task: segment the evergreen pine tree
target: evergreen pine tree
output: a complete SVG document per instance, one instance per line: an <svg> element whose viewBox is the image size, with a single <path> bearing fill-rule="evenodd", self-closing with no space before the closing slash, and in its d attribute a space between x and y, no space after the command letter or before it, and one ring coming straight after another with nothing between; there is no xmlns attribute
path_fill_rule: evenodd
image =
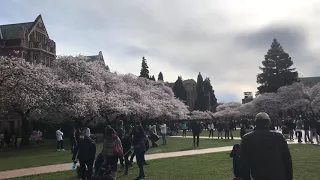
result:
<svg viewBox="0 0 320 180"><path fill-rule="evenodd" d="M164 81L162 72L161 71L158 75L158 81Z"/></svg>
<svg viewBox="0 0 320 180"><path fill-rule="evenodd" d="M153 74L152 77L151 75L149 79L153 81L155 81L155 78Z"/></svg>
<svg viewBox="0 0 320 180"><path fill-rule="evenodd" d="M200 72L199 73L199 74L197 78L197 83L196 87L197 97L195 103L194 109L197 110L204 111L206 110L206 106L204 90L204 85L203 78Z"/></svg>
<svg viewBox="0 0 320 180"><path fill-rule="evenodd" d="M141 69L140 73L140 77L148 78L149 80L149 69L148 71L149 68L147 64L147 59L146 61L145 57L142 57Z"/></svg>
<svg viewBox="0 0 320 180"><path fill-rule="evenodd" d="M187 92L183 84L183 81L181 76L178 76L178 78L174 84L173 90L175 97L185 102L186 104L187 98Z"/></svg>
<svg viewBox="0 0 320 180"><path fill-rule="evenodd" d="M216 107L217 103L217 100L215 96L213 88L211 84L210 78L206 77L208 78L205 78L204 83L204 93L208 95L209 96L211 96L206 98L210 98L210 105L209 109L211 110L215 110L212 108ZM208 99L207 101L209 101Z"/></svg>
<svg viewBox="0 0 320 180"><path fill-rule="evenodd" d="M293 84L293 83L298 81L298 72L294 70L296 69L290 67L294 64L290 57L288 53L285 52L279 42L275 39L274 39L272 43L270 48L265 56L265 60L263 62L262 60L263 67L259 67L259 69L263 72L257 75L257 83L260 84L257 94L260 94L270 92L276 92L280 87Z"/></svg>

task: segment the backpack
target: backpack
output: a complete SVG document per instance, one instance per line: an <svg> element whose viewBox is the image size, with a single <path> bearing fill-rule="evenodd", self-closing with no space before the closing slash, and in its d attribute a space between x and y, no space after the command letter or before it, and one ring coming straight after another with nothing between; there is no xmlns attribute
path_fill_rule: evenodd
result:
<svg viewBox="0 0 320 180"><path fill-rule="evenodd" d="M116 136L116 141L114 149L115 154L119 157L123 157L123 151L120 139L117 137Z"/></svg>

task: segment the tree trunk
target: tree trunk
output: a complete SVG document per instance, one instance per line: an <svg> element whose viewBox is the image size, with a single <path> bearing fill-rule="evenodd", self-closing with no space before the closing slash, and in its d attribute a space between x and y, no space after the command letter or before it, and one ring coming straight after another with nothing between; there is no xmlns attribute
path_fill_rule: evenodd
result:
<svg viewBox="0 0 320 180"><path fill-rule="evenodd" d="M28 116L23 115L25 116L22 116L22 127L21 125L22 131L22 135L21 133L22 137L21 144L19 145L23 146L27 146L29 145L30 129L29 125L29 121L27 117Z"/></svg>

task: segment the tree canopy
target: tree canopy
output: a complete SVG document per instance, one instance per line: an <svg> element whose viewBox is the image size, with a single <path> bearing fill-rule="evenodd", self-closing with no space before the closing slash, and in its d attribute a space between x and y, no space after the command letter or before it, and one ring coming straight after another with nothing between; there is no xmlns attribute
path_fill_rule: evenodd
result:
<svg viewBox="0 0 320 180"><path fill-rule="evenodd" d="M178 78L175 82L174 85L173 90L175 97L181 100L186 103L187 99L187 92L183 84L183 81L181 76L178 76Z"/></svg>
<svg viewBox="0 0 320 180"><path fill-rule="evenodd" d="M149 73L149 68L147 64L147 60L144 58L146 57L142 57L141 69L140 73L140 77L149 78L150 78Z"/></svg>
<svg viewBox="0 0 320 180"><path fill-rule="evenodd" d="M203 78L200 72L199 73L197 78L197 82L196 89L197 97L195 102L195 106L194 108L195 110L204 111L208 110L208 107L206 107L206 99L207 101L205 94L204 87L204 83Z"/></svg>
<svg viewBox="0 0 320 180"><path fill-rule="evenodd" d="M257 75L257 83L261 85L258 88L258 94L276 92L281 86L291 85L295 82L297 82L298 74L294 67L292 69L293 62L290 57L288 53L286 53L278 41L274 39L271 45L271 47L268 51L262 64L263 66L258 68L263 72Z"/></svg>
<svg viewBox="0 0 320 180"><path fill-rule="evenodd" d="M163 75L161 71L158 75L158 81L164 81Z"/></svg>

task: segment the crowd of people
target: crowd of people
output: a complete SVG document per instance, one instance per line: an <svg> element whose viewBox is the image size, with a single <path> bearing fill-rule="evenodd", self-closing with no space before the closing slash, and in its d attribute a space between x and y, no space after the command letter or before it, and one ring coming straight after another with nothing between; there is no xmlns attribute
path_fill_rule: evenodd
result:
<svg viewBox="0 0 320 180"><path fill-rule="evenodd" d="M70 141L71 145L72 159L75 164L79 161L79 165L77 168L78 175L82 180L101 179L106 180L110 179L111 180L116 179L118 170L118 162L120 161L121 168L125 169L124 175L128 175L128 171L133 162L135 156L139 170L137 180L145 179L144 165L148 165L145 160L145 154L149 148L149 139L151 142L153 147L157 147L159 145L154 145L159 138L158 135L160 134L162 138L162 145L167 145L167 126L164 122L159 125L154 124L145 127L139 123L132 125L125 125L124 127L123 121L119 121L119 123L113 127L109 125L106 126L104 133L103 147L101 152L97 152L95 142L90 133L90 129L86 127L75 128L71 134ZM63 133L60 128L56 131L57 143L57 151L64 151L63 146ZM157 133L157 127L159 127L159 133ZM96 153L98 153L96 158Z"/></svg>
<svg viewBox="0 0 320 180"><path fill-rule="evenodd" d="M285 139L292 140L296 137L301 143L303 133L305 142L314 143L314 138L319 144L320 126L320 121L319 116L298 115L300 116L282 118L272 123L267 113L260 113L253 119L247 118L236 121L232 119L229 121L211 121L203 122L199 121L181 122L173 122L168 124L168 126L164 123L152 123L148 125L143 125L139 123L133 125L125 124L121 121L115 125L105 127L103 148L101 152L97 152L94 140L88 127L75 128L71 134L70 140L71 144L72 160L80 164L78 168L79 178L90 180L93 177L105 179L116 179L118 170L118 161L123 169L126 176L135 156L139 170L137 179L145 179L144 165L148 165L145 159L145 154L149 149L149 141L151 141L151 147L158 147L157 141L162 138L162 145L167 145L167 135L175 135L182 130L182 137L186 136L187 131L191 131L193 135L193 143L194 147L199 147L199 136L204 129L209 130L209 138L213 138L216 131L219 139L233 139L233 133L236 127L240 127L240 132L242 140L240 144L235 145L229 156L233 158L234 174L236 178L249 179L248 176L258 180L261 177L270 177L272 179L288 179L292 180L292 169L291 156ZM57 151L64 151L63 146L63 133L60 129L56 131L57 141ZM272 170L277 173L272 175L268 174L266 170ZM274 161L277 165L273 168L270 160ZM282 130L282 135L278 132ZM278 143L278 147L273 145Z"/></svg>

